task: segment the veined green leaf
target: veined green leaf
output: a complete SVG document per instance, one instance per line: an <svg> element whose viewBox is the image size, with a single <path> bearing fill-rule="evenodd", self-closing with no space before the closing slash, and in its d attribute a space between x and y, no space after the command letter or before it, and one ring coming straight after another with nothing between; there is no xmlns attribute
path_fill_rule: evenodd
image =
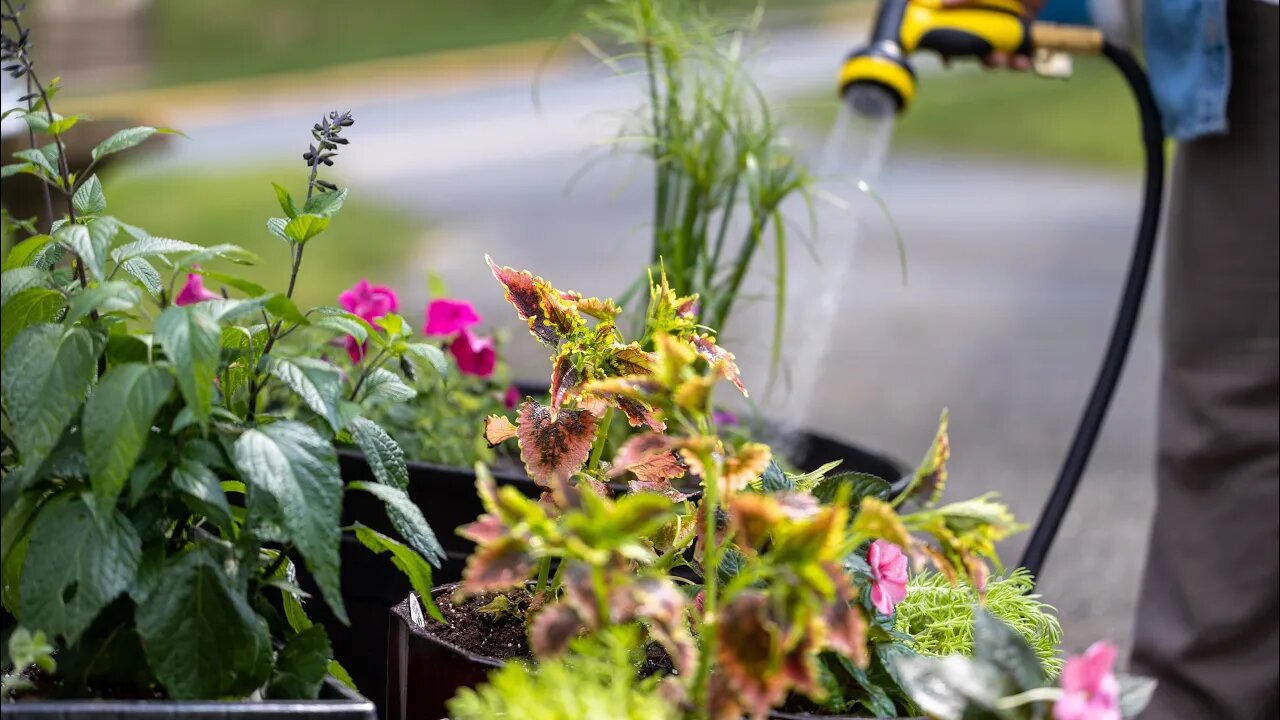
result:
<svg viewBox="0 0 1280 720"><path fill-rule="evenodd" d="M102 500L112 504L122 490L137 459L150 435L155 415L167 400L173 388L173 377L163 369L139 363L129 363L113 367L100 379L95 391L86 402L81 426L87 455L90 459L90 476L94 493Z"/></svg>
<svg viewBox="0 0 1280 720"><path fill-rule="evenodd" d="M262 259L254 253L234 244L219 244L204 248L199 251L183 257L177 262L176 267L180 269L189 268L194 265L199 265L214 259L221 259L238 264L254 264L261 263Z"/></svg>
<svg viewBox="0 0 1280 720"><path fill-rule="evenodd" d="M62 294L54 290L39 288L30 288L17 294L0 309L0 351L7 351L12 342L22 330L35 324L50 322L54 320L65 299Z"/></svg>
<svg viewBox="0 0 1280 720"><path fill-rule="evenodd" d="M119 263L135 258L191 252L197 252L205 250L202 246L182 241L161 237L147 236L115 248L111 253L112 260Z"/></svg>
<svg viewBox="0 0 1280 720"><path fill-rule="evenodd" d="M52 143L42 148L30 148L13 153L14 157L28 162L33 165L49 179L61 186L59 170L57 168L57 145Z"/></svg>
<svg viewBox="0 0 1280 720"><path fill-rule="evenodd" d="M140 126L122 130L105 139L92 150L92 159L97 160L103 157L134 147L157 133L175 133L171 130L144 126Z"/></svg>
<svg viewBox="0 0 1280 720"><path fill-rule="evenodd" d="M42 324L31 326L19 333L6 353L4 372L0 375L11 425L10 432L22 455L23 462L29 464L41 462L57 443L63 431L83 402L93 379L98 355L102 348L84 328L65 330L61 325Z"/></svg>
<svg viewBox="0 0 1280 720"><path fill-rule="evenodd" d="M287 190L278 184L273 182L272 185L276 195L279 205L288 218L293 219L299 214L296 206L291 196Z"/></svg>
<svg viewBox="0 0 1280 720"><path fill-rule="evenodd" d="M329 218L324 216L312 214L301 214L289 220L283 229L286 236L297 243L304 243L324 231L329 223Z"/></svg>
<svg viewBox="0 0 1280 720"><path fill-rule="evenodd" d="M72 645L106 605L126 591L134 579L139 563L141 542L136 531L126 518L113 508L100 509L96 519L85 496L64 496L46 504L35 518L21 577L21 605L24 624L41 628L52 635L61 635Z"/></svg>
<svg viewBox="0 0 1280 720"><path fill-rule="evenodd" d="M449 365L444 353L437 346L426 343L409 343L406 347L406 354L418 362L420 366L424 363L435 371L438 375L443 376L447 374Z"/></svg>
<svg viewBox="0 0 1280 720"><path fill-rule="evenodd" d="M73 196L73 206L80 215L97 215L105 211L107 204L102 184L96 175L92 175L77 189Z"/></svg>
<svg viewBox="0 0 1280 720"><path fill-rule="evenodd" d="M284 295L276 293L266 297L266 309L275 317L290 323L300 325L307 325L311 322L305 315L301 313L294 302Z"/></svg>
<svg viewBox="0 0 1280 720"><path fill-rule="evenodd" d="M347 196L347 189L334 192L324 192L316 194L304 204L303 212L329 218L338 212L342 207Z"/></svg>
<svg viewBox="0 0 1280 720"><path fill-rule="evenodd" d="M193 272L220 284L240 291L252 297L265 295L266 291L261 285L224 273L207 270L203 268L193 268Z"/></svg>
<svg viewBox="0 0 1280 720"><path fill-rule="evenodd" d="M415 550L437 565L443 562L445 558L443 549L419 508L414 504L405 491L392 485L355 481L347 485L352 489L368 492L383 501L387 509L388 517L397 531Z"/></svg>
<svg viewBox="0 0 1280 720"><path fill-rule="evenodd" d="M376 480L380 483L404 490L408 488L409 478L402 448L377 423L362 417L356 417L347 425L354 442L363 452Z"/></svg>
<svg viewBox="0 0 1280 720"><path fill-rule="evenodd" d="M271 698L292 699L308 699L316 696L325 677L332 652L326 632L322 626L314 625L290 637L279 653L274 673L266 689L266 696Z"/></svg>
<svg viewBox="0 0 1280 720"><path fill-rule="evenodd" d="M29 237L15 244L11 249L8 256L4 260L2 269L6 271L17 268L32 265L35 259L44 248L51 242L52 238L46 234Z"/></svg>
<svg viewBox="0 0 1280 720"><path fill-rule="evenodd" d="M18 163L6 164L0 167L0 178L8 178L20 174L30 174L39 176L40 174L36 165L27 161L26 163Z"/></svg>
<svg viewBox="0 0 1280 720"><path fill-rule="evenodd" d="M197 305L183 307L171 306L160 315L155 324L155 338L175 368L179 389L202 427L207 425L212 405L213 385L220 353L221 330L217 322Z"/></svg>
<svg viewBox="0 0 1280 720"><path fill-rule="evenodd" d="M245 597L217 560L201 549L195 549L167 561L160 571L156 589L135 611L136 624L150 667L171 698L241 698L261 686L271 671L272 649L266 623L252 610Z"/></svg>
<svg viewBox="0 0 1280 720"><path fill-rule="evenodd" d="M293 241L285 232L284 230L289 221L289 218L269 218L266 222L267 231L292 246Z"/></svg>
<svg viewBox="0 0 1280 720"><path fill-rule="evenodd" d="M174 487L183 495L183 499L193 511L207 517L229 537L233 537L230 508L217 476L208 466L196 460L184 457L172 471L171 480Z"/></svg>
<svg viewBox="0 0 1280 720"><path fill-rule="evenodd" d="M331 443L308 426L293 421L281 421L246 431L235 443L233 454L236 467L248 485L250 509L254 507L254 495L263 493L274 502L293 543L298 548L328 605L342 622L348 622L339 587L339 557L342 487L335 451Z"/></svg>
<svg viewBox="0 0 1280 720"><path fill-rule="evenodd" d="M364 380L362 399L384 398L393 402L404 402L416 396L417 391L402 381L398 375L383 368L372 368Z"/></svg>
<svg viewBox="0 0 1280 720"><path fill-rule="evenodd" d="M153 298L159 298L164 290L162 277L150 262L142 258L135 257L127 260L120 264L120 268L139 282Z"/></svg>
<svg viewBox="0 0 1280 720"><path fill-rule="evenodd" d="M141 293L132 283L120 281L107 281L72 294L67 301L68 312L63 322L70 325L94 311L106 313L128 310L135 308L141 300Z"/></svg>
<svg viewBox="0 0 1280 720"><path fill-rule="evenodd" d="M376 531L357 523L355 529L357 539L367 548L377 554L389 552L393 564L405 574L423 606L431 616L441 622L446 622L442 614L434 602L432 592L433 586L431 566L417 553L410 548Z"/></svg>
<svg viewBox="0 0 1280 720"><path fill-rule="evenodd" d="M4 271L0 276L0 307L8 303L10 299L19 293L31 288L50 288L52 284L52 275L47 271L39 268L29 267L19 267Z"/></svg>
<svg viewBox="0 0 1280 720"><path fill-rule="evenodd" d="M297 395L311 410L325 419L336 434L341 428L338 416L338 405L342 398L343 384L342 372L335 366L325 361L307 358L298 358L286 359L273 357L268 359L268 372L278 379Z"/></svg>

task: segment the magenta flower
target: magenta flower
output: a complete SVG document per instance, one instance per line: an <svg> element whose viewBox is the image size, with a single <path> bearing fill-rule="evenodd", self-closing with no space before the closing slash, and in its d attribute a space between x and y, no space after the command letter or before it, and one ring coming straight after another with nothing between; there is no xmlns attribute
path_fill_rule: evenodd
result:
<svg viewBox="0 0 1280 720"><path fill-rule="evenodd" d="M503 400L504 406L508 409L514 409L521 403L522 395L518 388L514 385L510 385L505 392Z"/></svg>
<svg viewBox="0 0 1280 720"><path fill-rule="evenodd" d="M398 299L394 291L387 287L378 285L370 285L367 280L363 279L350 288L339 295L339 301L342 307L352 313L371 323L378 318L397 310L398 306Z"/></svg>
<svg viewBox="0 0 1280 720"><path fill-rule="evenodd" d="M482 319L471 304L465 301L446 299L438 299L430 302L426 310L426 321L423 332L428 335L443 336L448 336L480 323Z"/></svg>
<svg viewBox="0 0 1280 720"><path fill-rule="evenodd" d="M1113 667L1117 651L1115 647L1105 642L1096 642L1088 648L1082 656L1068 658L1061 674L1062 697L1054 704L1054 720L1121 720L1121 714L1118 706L1119 686Z"/></svg>
<svg viewBox="0 0 1280 720"><path fill-rule="evenodd" d="M887 615L892 614L896 605L904 599L907 593L906 587L908 579L908 560L899 546L884 540L875 540L870 547L867 558L872 574L872 601L875 608L881 613Z"/></svg>
<svg viewBox="0 0 1280 720"><path fill-rule="evenodd" d="M496 353L493 339L489 337L479 338L475 336L467 329L463 329L449 346L449 350L453 355L462 373L486 379L492 375L496 362Z"/></svg>
<svg viewBox="0 0 1280 720"><path fill-rule="evenodd" d="M370 285L367 280L363 279L339 295L339 302L343 308L370 323L388 313L395 312L398 307L398 299L393 290L384 286ZM353 363L358 363L363 357L368 343L359 343L351 335L343 339L346 350Z"/></svg>
<svg viewBox="0 0 1280 720"><path fill-rule="evenodd" d="M194 273L189 273L184 284L174 299L174 304L180 306L190 305L210 300L221 299L221 295L205 289L202 276Z"/></svg>

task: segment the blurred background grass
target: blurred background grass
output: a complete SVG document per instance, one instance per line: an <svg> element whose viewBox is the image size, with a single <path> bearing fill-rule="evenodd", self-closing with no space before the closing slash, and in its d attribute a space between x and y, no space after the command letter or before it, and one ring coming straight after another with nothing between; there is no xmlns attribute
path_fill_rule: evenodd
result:
<svg viewBox="0 0 1280 720"><path fill-rule="evenodd" d="M283 242L266 232L265 219L281 214L270 182L278 182L297 196L305 195L305 177L292 167L270 167L222 173L153 172L139 173L123 167L104 178L111 214L157 235L207 245L234 243L257 253L265 262L256 266L226 265L211 268L241 276L272 290L284 291L280 285L288 277L289 251ZM338 294L362 278L389 284L400 277L407 256L421 249L425 232L420 223L409 218L404 211L363 195L356 189L326 232L308 244L296 294L300 308L336 304ZM406 316L416 322L413 311Z"/></svg>

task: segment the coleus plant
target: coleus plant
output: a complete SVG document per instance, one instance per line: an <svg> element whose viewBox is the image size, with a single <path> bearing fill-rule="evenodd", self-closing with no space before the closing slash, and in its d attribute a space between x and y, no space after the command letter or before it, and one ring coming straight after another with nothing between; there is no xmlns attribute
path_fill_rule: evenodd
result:
<svg viewBox="0 0 1280 720"><path fill-rule="evenodd" d="M287 289L277 293L206 266L217 261L252 262L255 256L232 244L204 247L155 235L109 215L107 194L91 167L76 173L67 164L62 137L85 118L57 115L50 106L54 91L34 78L16 13L8 15L20 39L6 38L6 53L37 89L15 114L51 143L20 154L3 174L26 173L41 179L65 208L64 217L12 249L3 264L3 478L0 484L4 608L17 620L22 637L46 638L57 657L56 678L39 692L84 696L107 692L178 698L314 697L326 673L345 674L332 660L325 630L309 622L295 568L304 567L335 616L347 621L338 577L343 492L369 492L381 499L403 542L359 526L350 529L374 553L385 554L425 593L442 550L423 516L404 493L405 473L398 447L362 413L355 387L366 380L279 342L297 331L356 336L396 356L435 355L439 350L416 348L393 318L373 324L336 307L300 311L291 300L304 255L339 212L347 193L320 176L354 122L349 114L330 113L313 127L305 198L296 201L282 186L275 190L285 217L267 221L267 228L291 254ZM377 482L343 484L332 442L349 436L375 459ZM158 130L140 126L113 135L92 151L95 159L136 146ZM278 386L297 398L293 404L264 402Z"/></svg>
<svg viewBox="0 0 1280 720"><path fill-rule="evenodd" d="M945 417L937 438L905 492L892 500L888 481L862 474L784 473L765 444L724 442L714 431L712 401L714 385L726 379L745 392L733 357L697 324L695 296L678 296L662 277L651 284L646 326L640 341L626 342L613 324L614 304L557 290L542 278L488 262L535 338L554 349L549 405L526 398L515 418L489 417L485 434L494 444L516 439L529 475L547 491L535 501L479 472L478 489L487 513L458 532L479 545L463 573L462 594L513 590L532 581L535 608L529 615L530 646L538 657L555 657L578 635L638 622L669 656L673 671L662 683L663 691L689 718L761 717L796 693L819 701L843 689L825 664L832 658L868 686L873 647L896 640L889 615L905 588L908 557L932 560L953 575L980 584L993 543L1017 528L1008 512L989 498L936 506L946 476L947 442ZM605 459L607 428L615 412L625 417L633 433ZM611 498L611 483L625 478L627 493ZM900 515L896 509L908 504L922 507Z"/></svg>

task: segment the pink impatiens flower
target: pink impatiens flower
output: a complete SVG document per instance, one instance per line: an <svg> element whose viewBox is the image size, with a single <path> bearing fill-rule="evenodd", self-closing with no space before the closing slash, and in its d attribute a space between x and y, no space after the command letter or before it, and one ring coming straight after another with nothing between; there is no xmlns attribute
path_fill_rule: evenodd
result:
<svg viewBox="0 0 1280 720"><path fill-rule="evenodd" d="M1118 704L1119 694L1119 684L1113 670L1114 663L1117 652L1114 646L1105 642L1096 642L1088 648L1082 656L1068 658L1061 674L1062 697L1054 704L1054 720L1122 720Z"/></svg>
<svg viewBox="0 0 1280 720"><path fill-rule="evenodd" d="M471 304L464 301L448 299L438 299L430 302L426 310L426 321L423 332L428 335L443 336L448 336L480 323L482 319Z"/></svg>
<svg viewBox="0 0 1280 720"><path fill-rule="evenodd" d="M222 296L205 288L202 276L194 273L189 273L184 284L174 299L174 304L180 306L190 305L210 300L221 299Z"/></svg>
<svg viewBox="0 0 1280 720"><path fill-rule="evenodd" d="M510 385L505 392L503 400L504 406L508 409L514 409L521 403L522 395L519 389L514 385Z"/></svg>
<svg viewBox="0 0 1280 720"><path fill-rule="evenodd" d="M378 285L371 285L367 280L363 279L350 288L339 295L339 302L343 308L369 322L397 310L398 306L398 299L394 291L387 287Z"/></svg>
<svg viewBox="0 0 1280 720"><path fill-rule="evenodd" d="M870 566L873 580L872 585L872 602L878 612L887 615L892 614L895 606L905 598L908 578L908 560L899 546L884 540L875 540L870 546L867 559Z"/></svg>
<svg viewBox="0 0 1280 720"><path fill-rule="evenodd" d="M363 279L339 295L339 302L344 309L370 323L386 314L397 311L398 299L394 291L387 287L369 284L367 280ZM346 350L353 363L358 363L363 357L367 343L359 343L353 336L347 336L344 340Z"/></svg>
<svg viewBox="0 0 1280 720"><path fill-rule="evenodd" d="M489 337L479 338L475 336L468 329L463 329L449 346L449 350L453 354L461 373L486 378L491 376L494 370L496 362L496 353L493 339Z"/></svg>

